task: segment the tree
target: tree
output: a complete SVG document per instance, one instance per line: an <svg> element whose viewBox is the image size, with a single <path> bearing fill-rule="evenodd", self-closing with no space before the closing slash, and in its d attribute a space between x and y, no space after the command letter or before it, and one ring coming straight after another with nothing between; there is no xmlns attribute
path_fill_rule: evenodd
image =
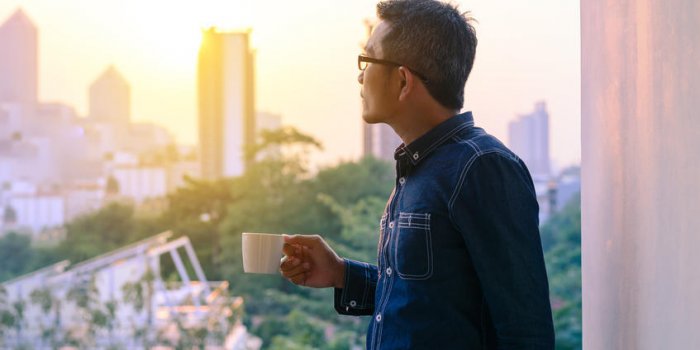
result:
<svg viewBox="0 0 700 350"><path fill-rule="evenodd" d="M335 242L334 247L338 254L344 257L362 261L371 262L376 259L376 249L378 242L379 234L379 223L385 204L385 200L377 197L368 197L360 200L353 205L343 205L337 202L333 197L323 194L319 194L318 199L324 204L328 206L331 210L340 220L342 228L340 233L339 240Z"/></svg>
<svg viewBox="0 0 700 350"><path fill-rule="evenodd" d="M132 206L116 203L111 203L97 212L82 216L67 224L66 225L66 239L60 243L59 249L63 254L64 258L76 263L117 248L129 242L129 238L136 225L134 217L134 210Z"/></svg>
<svg viewBox="0 0 700 350"><path fill-rule="evenodd" d="M4 281L19 275L29 272L31 268L30 265L33 259L33 252L30 246L31 240L28 235L22 235L11 232L0 239L0 257L2 257L0 267L0 281Z"/></svg>
<svg viewBox="0 0 700 350"><path fill-rule="evenodd" d="M324 333L325 323L299 309L295 308L285 317L269 317L255 329L257 333L268 342L263 343L263 349L277 350L288 349L315 349L323 347L326 343Z"/></svg>
<svg viewBox="0 0 700 350"><path fill-rule="evenodd" d="M582 304L581 261L581 224L580 195L572 198L561 211L555 214L541 229L542 240L550 285L550 295L552 306L556 338L556 348L563 350L582 348Z"/></svg>
<svg viewBox="0 0 700 350"><path fill-rule="evenodd" d="M219 227L226 216L228 212L227 208L232 202L237 200L232 190L232 179L223 179L214 181L198 180L186 178L186 184L168 196L168 208L152 226L151 231L143 231L140 236L145 237L153 233L153 228L158 227L160 231L171 229L176 236L185 235L189 236L197 252L198 257L209 278L220 279L221 275L219 265L221 250ZM166 265L163 270L166 274L174 270L172 266Z"/></svg>
<svg viewBox="0 0 700 350"><path fill-rule="evenodd" d="M245 149L246 158L252 160L263 153L267 158L278 159L289 159L303 161L302 165L306 163L307 157L311 150L321 150L323 147L321 143L311 136L303 133L292 127L285 127L273 130L264 130L260 132L259 141ZM283 147L287 148L287 155L281 152L268 152L271 150L276 150Z"/></svg>

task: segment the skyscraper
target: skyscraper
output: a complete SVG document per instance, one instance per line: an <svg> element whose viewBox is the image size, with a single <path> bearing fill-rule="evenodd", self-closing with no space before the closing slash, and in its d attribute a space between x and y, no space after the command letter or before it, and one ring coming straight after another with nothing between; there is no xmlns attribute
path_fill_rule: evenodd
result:
<svg viewBox="0 0 700 350"><path fill-rule="evenodd" d="M8 18L0 27L0 102L12 102L32 106L36 104L38 97L38 29L22 10L18 9L15 13Z"/></svg>
<svg viewBox="0 0 700 350"><path fill-rule="evenodd" d="M381 123L375 124L363 123L363 155L367 156L371 155L377 158L393 162L395 149L402 143L402 141L389 125Z"/></svg>
<svg viewBox="0 0 700 350"><path fill-rule="evenodd" d="M124 125L129 124L131 115L130 87L127 81L119 71L114 66L110 66L89 86L89 115L93 120L98 121Z"/></svg>
<svg viewBox="0 0 700 350"><path fill-rule="evenodd" d="M250 47L250 30L234 32L226 32L211 28L204 31L198 59L198 97L200 157L203 177L209 179L242 175L248 162L244 155L244 147L255 141L254 54Z"/></svg>
<svg viewBox="0 0 700 350"><path fill-rule="evenodd" d="M535 109L532 113L519 116L517 120L510 122L508 131L509 133L509 147L525 162L528 167L530 172L535 180L539 179L546 180L550 175L549 140L549 115L546 109L546 104L542 101L535 104Z"/></svg>

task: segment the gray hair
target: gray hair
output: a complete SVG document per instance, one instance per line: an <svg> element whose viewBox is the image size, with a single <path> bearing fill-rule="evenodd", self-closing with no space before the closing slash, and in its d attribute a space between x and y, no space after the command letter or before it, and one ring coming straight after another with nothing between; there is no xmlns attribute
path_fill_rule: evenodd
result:
<svg viewBox="0 0 700 350"><path fill-rule="evenodd" d="M461 14L454 5L432 0L386 0L377 3L377 16L390 24L390 29L381 43L385 58L401 63L425 76L427 89L433 98L446 107L460 110L464 103L464 87L473 65L477 43L476 33L469 12Z"/></svg>

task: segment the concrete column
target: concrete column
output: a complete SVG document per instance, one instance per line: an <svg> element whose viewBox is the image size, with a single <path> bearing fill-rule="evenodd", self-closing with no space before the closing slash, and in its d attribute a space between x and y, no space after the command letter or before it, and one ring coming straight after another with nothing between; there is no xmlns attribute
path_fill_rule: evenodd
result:
<svg viewBox="0 0 700 350"><path fill-rule="evenodd" d="M700 349L700 2L696 0L583 0L581 4L582 50L582 223L583 332L584 349Z"/></svg>

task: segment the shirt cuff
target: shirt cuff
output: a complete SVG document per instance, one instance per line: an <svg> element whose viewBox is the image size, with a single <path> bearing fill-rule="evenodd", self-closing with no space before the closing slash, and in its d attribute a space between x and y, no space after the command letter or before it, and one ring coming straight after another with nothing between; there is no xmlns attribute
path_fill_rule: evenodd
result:
<svg viewBox="0 0 700 350"><path fill-rule="evenodd" d="M339 314L360 316L361 315L372 315L374 311L374 298L378 275L377 267L367 263L344 259L346 268L345 273L345 287L342 289L336 288L334 294L334 307Z"/></svg>

